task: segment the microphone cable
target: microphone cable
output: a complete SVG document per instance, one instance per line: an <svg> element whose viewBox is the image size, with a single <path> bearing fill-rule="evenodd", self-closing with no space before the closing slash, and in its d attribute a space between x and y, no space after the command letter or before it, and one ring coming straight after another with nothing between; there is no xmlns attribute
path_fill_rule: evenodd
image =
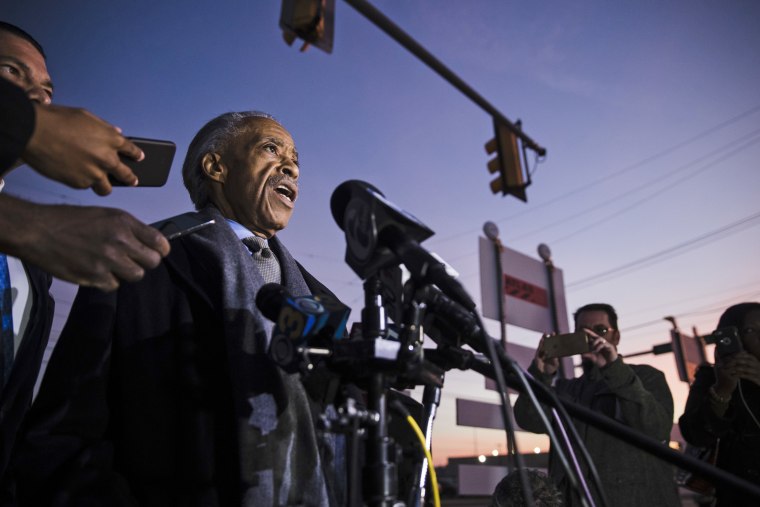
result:
<svg viewBox="0 0 760 507"><path fill-rule="evenodd" d="M480 316L477 312L472 312L476 320L480 330L480 334L481 341L485 343L491 363L497 385L497 389L501 402L502 414L508 439L507 446L512 452L512 456L517 467L522 489L523 498L526 507L534 507L533 492L527 474L524 460L518 449L515 439L515 429L516 425L511 405L508 398L507 392L507 388L502 369L502 362L491 337L486 333L484 324ZM513 447L510 449L510 443Z"/></svg>
<svg viewBox="0 0 760 507"><path fill-rule="evenodd" d="M419 442L426 459L430 478L431 485L433 492L433 503L435 507L440 507L441 504L436 471L433 465L432 455L427 448L426 439L421 429L414 418L402 403L394 399L391 405L394 409L402 414L407 422L413 430Z"/></svg>

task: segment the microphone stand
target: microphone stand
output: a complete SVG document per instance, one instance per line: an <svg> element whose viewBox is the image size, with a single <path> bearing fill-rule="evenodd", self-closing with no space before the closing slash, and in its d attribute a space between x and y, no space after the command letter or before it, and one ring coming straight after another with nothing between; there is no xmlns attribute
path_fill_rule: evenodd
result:
<svg viewBox="0 0 760 507"><path fill-rule="evenodd" d="M426 449L430 452L431 446L433 425L441 399L441 393L442 389L438 386L426 384L424 388L422 400L425 443ZM427 459L425 456L418 471L419 480L415 488L412 492L409 504L417 507L421 506L426 494L426 483L428 471L428 466Z"/></svg>
<svg viewBox="0 0 760 507"><path fill-rule="evenodd" d="M370 374L367 392L367 409L377 415L374 423L367 428L366 458L363 472L364 496L371 507L392 507L396 505L398 484L397 480L396 464L388 459L393 443L388 434L388 423L386 387L386 375L381 371L376 371ZM385 335L387 328L387 322L382 295L382 283L377 275L372 275L364 282L365 306L362 311L362 339L367 340L376 340Z"/></svg>

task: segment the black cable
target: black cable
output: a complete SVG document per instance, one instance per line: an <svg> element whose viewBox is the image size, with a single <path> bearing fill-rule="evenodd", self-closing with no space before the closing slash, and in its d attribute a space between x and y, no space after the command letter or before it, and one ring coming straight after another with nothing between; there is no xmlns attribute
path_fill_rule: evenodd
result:
<svg viewBox="0 0 760 507"><path fill-rule="evenodd" d="M504 353L501 358L502 363L506 363L518 378L523 388L523 393L527 394L542 420L552 442L565 442L565 447L580 449L582 455L587 464L596 488L600 493L600 499L603 507L609 505L596 468L591 458L572 421L557 397L555 393L522 369L518 364ZM529 383L536 385L547 395L551 397L556 405L554 410L559 413L554 417L558 426L563 430L563 425L569 429L569 433L574 441L574 445L565 438L558 439L535 394ZM593 505L593 500L584 481L580 470L575 469L580 478L575 478L570 471L570 466L561 446L556 452L573 487L577 492L579 482L584 483L584 489L589 495L588 499Z"/></svg>
<svg viewBox="0 0 760 507"><path fill-rule="evenodd" d="M526 466L524 460L517 447L515 440L515 429L516 425L512 411L512 408L507 396L508 391L501 366L498 353L491 337L486 333L484 324L480 316L477 312L472 312L480 328L479 339L485 344L491 359L491 364L497 385L497 390L501 401L502 415L508 440L508 448L511 441L514 447L512 456L519 475L522 488L523 499L526 507L534 507L532 488L526 470Z"/></svg>
<svg viewBox="0 0 760 507"><path fill-rule="evenodd" d="M558 399L552 391L535 379L530 381L538 390L545 403L565 409L578 419L610 435L650 454L683 469L706 476L712 480L730 487L736 488L751 494L756 498L760 499L760 487L748 481L723 470L680 452L675 451L662 443L609 417L601 415L586 407L575 403Z"/></svg>
<svg viewBox="0 0 760 507"><path fill-rule="evenodd" d="M579 491L579 482L583 485L585 496L579 495L584 505L594 505L594 501L586 484L576 459L574 462L574 466L571 470L565 451L574 449L573 444L567 440L567 434L564 430L562 439L557 438L552 426L534 393L523 370L512 360L508 361L512 366L512 370L518 378L523 387L523 393L528 395L531 403L536 409L543 422L552 445L557 445L555 451L562 464L573 490ZM589 466L594 481L598 491L601 491L602 506L606 507L608 504L595 467L585 446L578 435L573 423L565 412L564 417L555 409L553 409L554 419L559 429L563 430L568 426L575 440L576 448L580 449Z"/></svg>

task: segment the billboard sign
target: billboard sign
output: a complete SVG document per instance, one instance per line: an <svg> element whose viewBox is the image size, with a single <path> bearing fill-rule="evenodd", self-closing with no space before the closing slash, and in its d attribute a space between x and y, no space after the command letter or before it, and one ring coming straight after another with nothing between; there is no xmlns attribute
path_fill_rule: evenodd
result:
<svg viewBox="0 0 760 507"><path fill-rule="evenodd" d="M553 331L548 273L543 261L535 259L514 250L501 246L501 262L503 275L500 281L497 273L494 243L482 236L479 240L482 312L484 317L499 320L498 297L504 298L505 323L542 333L547 333ZM569 333L563 274L560 269L554 268L553 275L554 298L556 303L559 333Z"/></svg>

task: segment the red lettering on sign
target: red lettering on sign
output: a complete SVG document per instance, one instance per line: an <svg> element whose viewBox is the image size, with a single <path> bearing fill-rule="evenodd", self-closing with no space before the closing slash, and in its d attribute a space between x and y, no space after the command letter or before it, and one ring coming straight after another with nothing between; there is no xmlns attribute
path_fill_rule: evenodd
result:
<svg viewBox="0 0 760 507"><path fill-rule="evenodd" d="M548 308L548 296L547 291L543 288L517 278L504 274L504 293L509 296L527 301L534 304Z"/></svg>

